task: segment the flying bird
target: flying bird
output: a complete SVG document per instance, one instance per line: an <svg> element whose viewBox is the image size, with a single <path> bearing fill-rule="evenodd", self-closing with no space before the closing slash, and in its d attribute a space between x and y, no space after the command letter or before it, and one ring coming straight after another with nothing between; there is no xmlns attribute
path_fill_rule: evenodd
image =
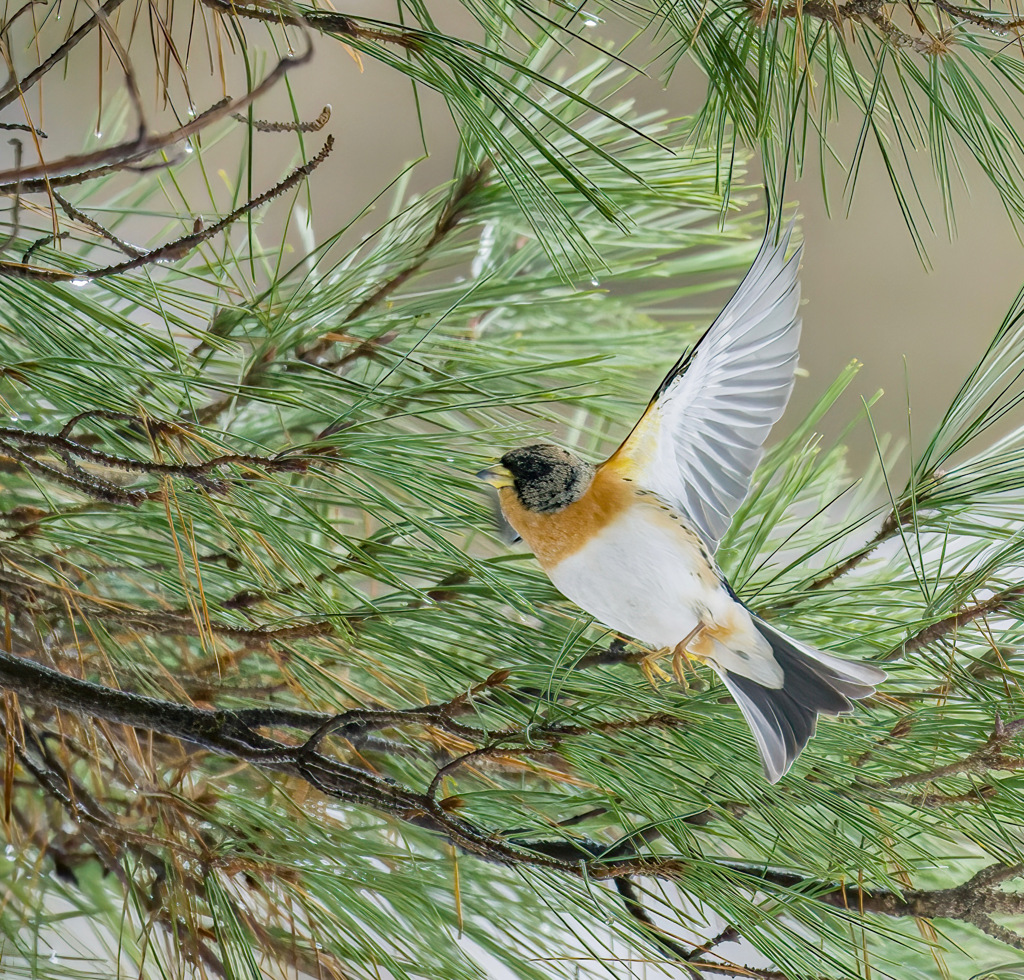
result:
<svg viewBox="0 0 1024 980"><path fill-rule="evenodd" d="M781 417L793 387L801 325L799 271L802 247L786 260L793 224L779 237L769 232L745 278L713 324L668 372L636 426L609 459L596 466L553 444L536 444L514 449L477 476L497 488L501 512L563 594L608 627L659 649L673 650L708 663L722 679L744 715L758 747L766 778L774 783L785 774L815 731L817 716L850 713L853 701L870 696L887 675L876 667L827 654L789 636L754 615L737 596L713 558L718 544L746 495L772 425Z"/></svg>

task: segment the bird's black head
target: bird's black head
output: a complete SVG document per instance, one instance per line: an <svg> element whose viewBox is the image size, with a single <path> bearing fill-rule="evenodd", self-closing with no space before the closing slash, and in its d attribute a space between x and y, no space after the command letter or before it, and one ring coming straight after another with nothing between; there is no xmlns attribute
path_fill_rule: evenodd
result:
<svg viewBox="0 0 1024 980"><path fill-rule="evenodd" d="M505 454L499 463L511 474L513 487L522 505L528 510L540 513L553 513L561 510L582 497L593 479L595 471L593 466L565 450L549 444L536 444L515 449Z"/></svg>

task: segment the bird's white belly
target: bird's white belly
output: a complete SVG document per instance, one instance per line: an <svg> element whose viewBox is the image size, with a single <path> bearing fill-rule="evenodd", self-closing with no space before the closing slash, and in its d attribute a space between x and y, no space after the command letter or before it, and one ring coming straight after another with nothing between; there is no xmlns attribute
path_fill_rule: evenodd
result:
<svg viewBox="0 0 1024 980"><path fill-rule="evenodd" d="M607 626L656 647L672 647L687 638L700 623L714 617L717 608L734 602L722 587L693 535L661 506L633 507L597 535L586 545L548 570L551 580L563 594Z"/></svg>

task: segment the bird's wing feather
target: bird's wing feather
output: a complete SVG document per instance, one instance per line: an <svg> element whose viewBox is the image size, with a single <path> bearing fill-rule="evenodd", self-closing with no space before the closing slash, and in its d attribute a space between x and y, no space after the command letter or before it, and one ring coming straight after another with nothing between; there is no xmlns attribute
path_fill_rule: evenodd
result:
<svg viewBox="0 0 1024 980"><path fill-rule="evenodd" d="M770 232L751 267L728 304L695 346L684 354L662 382L643 417L605 466L613 466L640 486L653 491L687 515L710 548L714 550L747 493L768 432L783 413L793 386L801 324L798 310L800 249L787 261L785 256L793 228L792 222L775 245Z"/></svg>

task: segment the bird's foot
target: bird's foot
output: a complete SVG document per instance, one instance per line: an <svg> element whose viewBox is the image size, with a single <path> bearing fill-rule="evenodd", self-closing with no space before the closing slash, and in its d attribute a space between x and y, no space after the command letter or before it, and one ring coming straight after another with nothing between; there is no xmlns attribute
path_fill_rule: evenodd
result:
<svg viewBox="0 0 1024 980"><path fill-rule="evenodd" d="M694 663L687 650L687 645L690 638L684 641L675 646L672 652L672 673L678 683L686 689L689 685L686 675L684 671L688 670L695 673Z"/></svg>
<svg viewBox="0 0 1024 980"><path fill-rule="evenodd" d="M658 665L657 661L673 652L670 648L665 647L651 652L640 660L639 665L641 670L652 687L657 688L660 681L671 682L674 678Z"/></svg>
<svg viewBox="0 0 1024 980"><path fill-rule="evenodd" d="M674 680L685 688L690 688L686 675L687 669L695 673L693 658L688 651L688 645L703 631L703 624L699 624L681 641L673 647L663 647L651 652L640 661L640 668L652 687L657 687L659 680L669 682ZM657 661L669 655L672 655L672 674L670 675L658 665Z"/></svg>

